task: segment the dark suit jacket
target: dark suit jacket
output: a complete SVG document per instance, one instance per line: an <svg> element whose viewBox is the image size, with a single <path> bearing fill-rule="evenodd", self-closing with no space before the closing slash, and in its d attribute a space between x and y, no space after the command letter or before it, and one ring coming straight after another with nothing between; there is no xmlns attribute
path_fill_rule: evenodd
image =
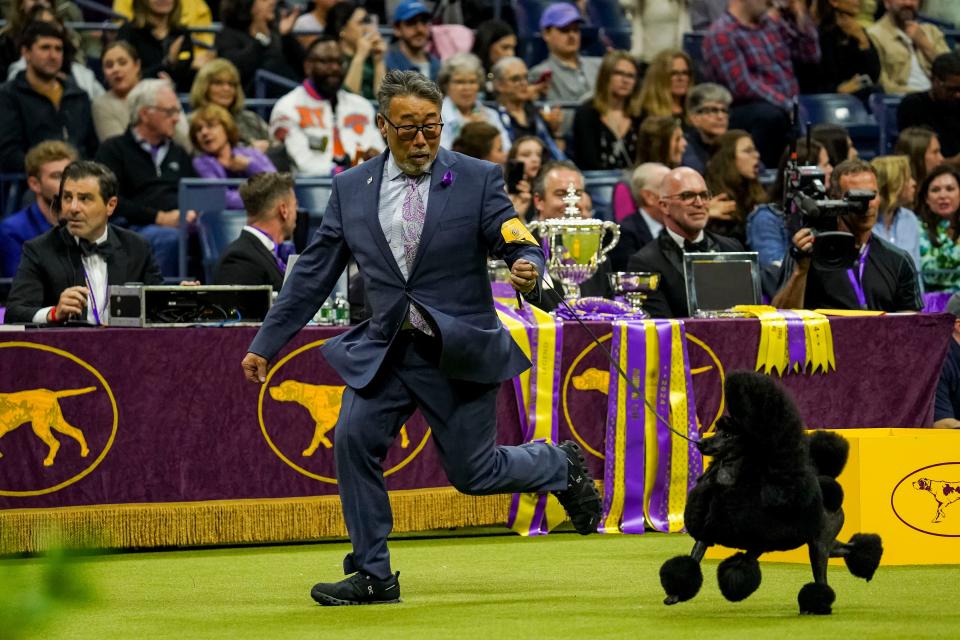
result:
<svg viewBox="0 0 960 640"><path fill-rule="evenodd" d="M628 262L630 257L654 239L646 221L638 210L623 219L620 223L620 238L618 244L610 252L607 257L613 271L626 271Z"/></svg>
<svg viewBox="0 0 960 640"><path fill-rule="evenodd" d="M260 240L248 231L242 231L237 239L232 242L223 252L215 270L214 283L220 285L271 285L275 291L280 291L284 277L277 265L275 257Z"/></svg>
<svg viewBox="0 0 960 640"><path fill-rule="evenodd" d="M640 271L659 272L661 276L660 285L657 291L651 293L643 307L651 316L659 318L689 317L689 310L683 273L683 252L664 227L656 239L631 257L628 263L628 272ZM738 240L704 231L711 252L727 252L746 251Z"/></svg>
<svg viewBox="0 0 960 640"><path fill-rule="evenodd" d="M5 323L30 323L36 312L44 307L56 305L63 290L70 286L84 286L84 275L80 249L65 227L55 227L42 235L24 244L22 256L7 302ZM147 241L136 233L110 225L107 241L113 248L114 254L107 263L109 285L118 285L133 282L148 284L162 284L163 280Z"/></svg>
<svg viewBox="0 0 960 640"><path fill-rule="evenodd" d="M335 285L351 255L356 258L372 313L371 319L324 343L322 353L349 386L360 389L368 385L380 368L386 354L401 327L411 303L416 303L432 320L443 346L439 367L450 378L491 384L511 378L531 365L496 315L486 266L488 255L502 257L510 266L518 257L528 260L543 274L544 258L539 246L505 243L500 231L503 223L517 216L504 189L501 167L440 148L432 167L426 217L418 252L408 280L404 279L379 222L379 197L384 165L388 152L334 177L330 199L320 228L299 259L248 351L270 359L310 320ZM442 177L448 173L453 182L445 185Z"/></svg>

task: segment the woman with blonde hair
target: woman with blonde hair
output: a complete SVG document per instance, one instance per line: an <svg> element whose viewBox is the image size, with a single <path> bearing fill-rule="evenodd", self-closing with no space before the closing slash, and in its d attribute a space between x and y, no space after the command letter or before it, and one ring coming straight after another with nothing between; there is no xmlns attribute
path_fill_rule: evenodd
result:
<svg viewBox="0 0 960 640"><path fill-rule="evenodd" d="M674 116L683 120L685 116L685 102L687 93L693 82L693 67L691 59L685 52L675 49L669 49L661 52L654 58L647 70L640 92L641 117L656 116Z"/></svg>
<svg viewBox="0 0 960 640"><path fill-rule="evenodd" d="M625 51L610 51L603 58L598 75L593 96L576 110L572 124L573 140L572 154L580 170L600 170L623 169L632 166L636 154L640 123L638 94L636 90L639 70L636 61Z"/></svg>
<svg viewBox="0 0 960 640"><path fill-rule="evenodd" d="M756 206L767 202L768 196L759 181L759 169L760 155L749 133L743 130L730 130L718 138L717 151L707 164L706 182L712 193L719 197L725 196L736 205L726 216L712 218L708 223L708 229L716 233L733 237L746 244L746 219Z"/></svg>
<svg viewBox="0 0 960 640"><path fill-rule="evenodd" d="M206 178L245 178L259 173L276 172L275 166L263 153L252 147L242 146L239 141L239 132L231 115L226 109L216 104L210 103L193 112L190 119L190 137L197 154L193 159L193 167L199 177ZM229 209L243 209L243 204L236 189L228 188L226 194L226 204Z"/></svg>
<svg viewBox="0 0 960 640"><path fill-rule="evenodd" d="M215 104L229 111L234 120L239 133L239 140L242 144L254 147L265 154L271 145L268 124L255 112L244 109L245 98L238 69L233 63L226 59L220 58L209 62L200 69L191 88L190 95L191 108L197 110L209 104Z"/></svg>
<svg viewBox="0 0 960 640"><path fill-rule="evenodd" d="M880 201L879 215L873 229L873 233L907 252L914 261L916 268L920 270L920 222L916 215L909 207L913 206L917 185L912 175L909 159L904 155L889 155L874 158L870 163L876 171Z"/></svg>

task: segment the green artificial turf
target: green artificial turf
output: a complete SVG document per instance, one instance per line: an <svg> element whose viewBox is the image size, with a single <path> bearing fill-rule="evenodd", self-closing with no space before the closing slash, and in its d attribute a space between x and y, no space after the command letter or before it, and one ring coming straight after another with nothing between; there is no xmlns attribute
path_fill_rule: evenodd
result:
<svg viewBox="0 0 960 640"><path fill-rule="evenodd" d="M564 533L529 540L511 536L396 540L391 543L394 566L401 571L402 604L389 606L319 607L308 596L314 581L336 580L347 543L113 554L80 557L61 563L42 558L0 559L0 638L18 637L9 617L16 616L22 637L83 639L306 638L368 639L499 638L689 638L699 640L726 638L793 640L960 637L960 609L957 605L958 567L881 567L871 584L854 578L843 567L830 568L830 581L838 595L832 617L798 616L795 594L811 575L806 565L762 564L763 584L748 600L736 604L723 601L715 582L716 561L704 561L705 585L693 601L666 608L657 575L660 564L673 555L689 551L690 539L682 535L600 536L582 537ZM60 591L52 596L44 586L52 583Z"/></svg>

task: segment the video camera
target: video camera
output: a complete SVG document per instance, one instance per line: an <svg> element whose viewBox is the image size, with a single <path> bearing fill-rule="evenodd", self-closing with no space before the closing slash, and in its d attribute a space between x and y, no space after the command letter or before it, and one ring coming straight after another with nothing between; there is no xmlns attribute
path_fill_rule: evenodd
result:
<svg viewBox="0 0 960 640"><path fill-rule="evenodd" d="M875 192L868 190L851 190L845 193L842 199L829 199L826 189L824 172L817 165L800 165L794 146L787 162L784 173L784 189L782 206L788 236L792 239L794 234L802 228L810 228L816 237L812 252L813 263L820 269L835 270L852 268L858 258L858 251L852 234L838 230L838 217L848 215L861 215L867 212L870 203L876 196ZM791 244L791 254L795 259L807 256ZM810 145L808 125L808 150Z"/></svg>

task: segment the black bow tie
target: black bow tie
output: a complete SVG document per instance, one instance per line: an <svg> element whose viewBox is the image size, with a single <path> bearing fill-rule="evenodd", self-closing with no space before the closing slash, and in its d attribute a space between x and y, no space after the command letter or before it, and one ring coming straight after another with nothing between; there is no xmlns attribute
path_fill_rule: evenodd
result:
<svg viewBox="0 0 960 640"><path fill-rule="evenodd" d="M106 242L97 244L84 239L79 239L79 245L81 252L84 257L89 257L98 254L107 262L113 255L113 248Z"/></svg>
<svg viewBox="0 0 960 640"><path fill-rule="evenodd" d="M688 240L684 240L684 244L683 249L684 252L709 252L709 248L708 243L705 237L704 239L698 242L692 242Z"/></svg>

